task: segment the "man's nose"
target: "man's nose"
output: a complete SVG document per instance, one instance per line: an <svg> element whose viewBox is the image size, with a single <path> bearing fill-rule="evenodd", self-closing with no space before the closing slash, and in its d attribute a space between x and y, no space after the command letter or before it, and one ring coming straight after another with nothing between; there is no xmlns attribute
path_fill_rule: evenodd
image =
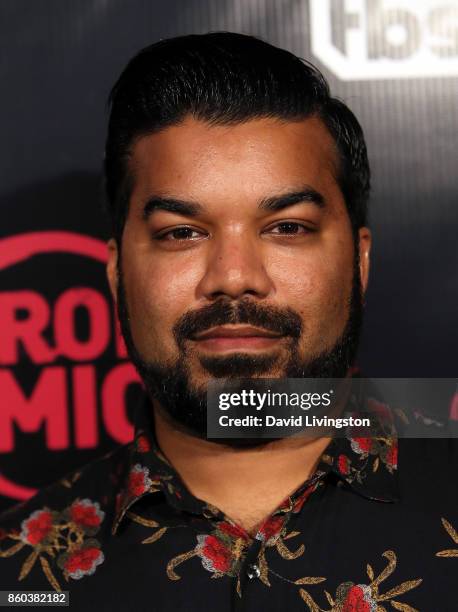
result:
<svg viewBox="0 0 458 612"><path fill-rule="evenodd" d="M219 239L214 242L208 252L205 272L197 288L199 296L211 300L224 295L228 296L233 299L241 298L244 294L250 294L263 299L274 291L274 286L266 270L262 246L256 237L249 236L240 231L236 236L228 235Z"/></svg>

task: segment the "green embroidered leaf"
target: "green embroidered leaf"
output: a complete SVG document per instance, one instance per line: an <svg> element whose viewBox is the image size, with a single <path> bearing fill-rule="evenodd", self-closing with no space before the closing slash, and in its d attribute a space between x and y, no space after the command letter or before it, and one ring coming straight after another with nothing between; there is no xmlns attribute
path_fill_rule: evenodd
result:
<svg viewBox="0 0 458 612"><path fill-rule="evenodd" d="M372 582L374 579L374 572L370 564L367 564L367 573L368 577Z"/></svg>

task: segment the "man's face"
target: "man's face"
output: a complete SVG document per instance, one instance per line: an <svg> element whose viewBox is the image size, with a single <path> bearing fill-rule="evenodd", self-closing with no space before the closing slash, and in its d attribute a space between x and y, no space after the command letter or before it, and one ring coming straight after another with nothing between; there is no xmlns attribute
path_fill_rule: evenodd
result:
<svg viewBox="0 0 458 612"><path fill-rule="evenodd" d="M362 228L357 252L344 200L337 182L338 164L336 147L324 124L317 118L288 122L265 118L234 125L214 126L190 117L180 124L140 138L133 147L130 165L134 185L122 240L122 252L118 254L115 242L110 240L109 281L118 309L129 352L150 393L173 420L197 435L205 435L205 389L210 378L253 377L344 376L355 353L362 306L359 297L367 282L370 232Z"/></svg>

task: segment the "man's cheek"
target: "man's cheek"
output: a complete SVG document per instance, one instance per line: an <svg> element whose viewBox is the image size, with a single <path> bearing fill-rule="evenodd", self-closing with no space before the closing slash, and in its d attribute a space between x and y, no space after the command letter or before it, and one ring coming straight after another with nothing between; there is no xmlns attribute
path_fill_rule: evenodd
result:
<svg viewBox="0 0 458 612"><path fill-rule="evenodd" d="M329 298L336 285L335 279L329 274L329 270L318 268L313 269L301 270L307 274L289 275L288 284L283 286L283 290L286 302L293 308L297 305L299 310L304 310L306 313L312 309L319 309L324 306L329 302Z"/></svg>
<svg viewBox="0 0 458 612"><path fill-rule="evenodd" d="M302 315L305 339L309 338L312 343L321 343L328 344L336 339L343 331L349 312L349 300L351 293L351 286L346 287L341 278L336 278L329 275L326 279L316 280L309 283L307 295L303 294L303 302Z"/></svg>
<svg viewBox="0 0 458 612"><path fill-rule="evenodd" d="M132 334L135 344L139 350L151 352L163 346L163 332L160 330L164 330L166 323L164 314L158 306L155 296L150 295L146 296L139 292L135 292L131 298L129 306L130 321Z"/></svg>

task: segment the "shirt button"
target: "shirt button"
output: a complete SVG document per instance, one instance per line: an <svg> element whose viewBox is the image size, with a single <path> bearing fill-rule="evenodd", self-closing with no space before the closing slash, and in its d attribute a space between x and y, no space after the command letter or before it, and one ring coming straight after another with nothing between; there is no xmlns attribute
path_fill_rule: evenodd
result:
<svg viewBox="0 0 458 612"><path fill-rule="evenodd" d="M261 573L260 568L255 564L251 564L248 566L247 573L246 571L247 576L250 580L254 578L259 578L259 577Z"/></svg>

